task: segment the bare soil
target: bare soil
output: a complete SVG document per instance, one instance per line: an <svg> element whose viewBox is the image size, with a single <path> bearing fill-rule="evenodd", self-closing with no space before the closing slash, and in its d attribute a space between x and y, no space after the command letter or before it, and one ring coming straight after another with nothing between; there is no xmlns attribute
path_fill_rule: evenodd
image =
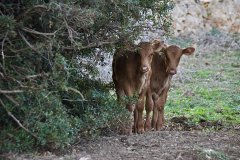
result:
<svg viewBox="0 0 240 160"><path fill-rule="evenodd" d="M160 131L158 132L151 132L140 135L135 135L127 137L126 136L112 137L104 137L97 141L87 145L86 147L80 147L89 155L89 159L108 160L118 159L141 160L164 159L169 160L180 159L184 160L207 159L240 159L240 141L239 132L211 132L187 131Z"/></svg>
<svg viewBox="0 0 240 160"><path fill-rule="evenodd" d="M219 131L208 130L206 131L201 130L183 131L166 129L161 131L153 131L142 134L134 134L130 136L120 135L104 136L92 141L85 141L75 145L74 149L69 154L57 156L49 152L43 154L38 156L30 155L24 155L12 154L4 155L3 159L30 160L59 160L57 159L66 160L135 160L176 160L217 160L240 160L240 127L237 127L229 129L226 128Z"/></svg>

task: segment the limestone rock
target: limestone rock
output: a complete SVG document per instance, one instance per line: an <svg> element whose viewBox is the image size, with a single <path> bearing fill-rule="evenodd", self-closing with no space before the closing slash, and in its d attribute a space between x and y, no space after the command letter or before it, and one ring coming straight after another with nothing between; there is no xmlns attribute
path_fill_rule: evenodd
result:
<svg viewBox="0 0 240 160"><path fill-rule="evenodd" d="M224 32L240 33L240 0L175 0L176 5L172 12L173 22L173 28L175 36L189 36L208 32L214 28Z"/></svg>

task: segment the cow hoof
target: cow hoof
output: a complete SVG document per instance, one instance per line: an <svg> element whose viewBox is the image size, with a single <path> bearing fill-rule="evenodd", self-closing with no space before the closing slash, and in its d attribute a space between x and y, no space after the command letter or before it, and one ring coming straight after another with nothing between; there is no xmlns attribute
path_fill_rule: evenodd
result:
<svg viewBox="0 0 240 160"><path fill-rule="evenodd" d="M131 129L126 128L122 129L120 133L124 135L132 135L133 133L132 134L132 129Z"/></svg>
<svg viewBox="0 0 240 160"><path fill-rule="evenodd" d="M158 127L154 129L157 131L163 130L163 126L158 126Z"/></svg>
<svg viewBox="0 0 240 160"><path fill-rule="evenodd" d="M151 129L151 126L145 126L144 128L145 132L147 132L151 131L152 127Z"/></svg>
<svg viewBox="0 0 240 160"><path fill-rule="evenodd" d="M151 125L145 124L145 128L144 126L145 132L147 132L151 130Z"/></svg>
<svg viewBox="0 0 240 160"><path fill-rule="evenodd" d="M158 125L160 126L157 126L156 130L158 131L162 129L163 127L163 125Z"/></svg>
<svg viewBox="0 0 240 160"><path fill-rule="evenodd" d="M149 130L149 129L145 127L144 130L146 132L150 131Z"/></svg>
<svg viewBox="0 0 240 160"><path fill-rule="evenodd" d="M161 129L157 127L154 127L153 129L152 127L152 131L159 131Z"/></svg>
<svg viewBox="0 0 240 160"><path fill-rule="evenodd" d="M146 127L144 128L145 132L151 131L150 130L150 128L148 127Z"/></svg>
<svg viewBox="0 0 240 160"><path fill-rule="evenodd" d="M138 134L143 134L144 133L144 129L142 128L143 129L138 129L138 133L137 131Z"/></svg>

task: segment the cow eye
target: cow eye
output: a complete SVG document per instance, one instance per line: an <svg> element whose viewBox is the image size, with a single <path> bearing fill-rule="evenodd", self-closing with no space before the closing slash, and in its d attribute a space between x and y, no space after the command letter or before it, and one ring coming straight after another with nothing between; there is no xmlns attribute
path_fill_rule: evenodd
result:
<svg viewBox="0 0 240 160"><path fill-rule="evenodd" d="M154 54L151 54L147 57L150 59L152 59L153 55Z"/></svg>

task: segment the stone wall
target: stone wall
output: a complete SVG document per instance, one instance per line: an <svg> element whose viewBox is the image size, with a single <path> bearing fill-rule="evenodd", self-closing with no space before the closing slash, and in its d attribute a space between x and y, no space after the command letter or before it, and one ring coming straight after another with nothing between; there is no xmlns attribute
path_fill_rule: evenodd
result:
<svg viewBox="0 0 240 160"><path fill-rule="evenodd" d="M172 10L174 36L194 35L209 32L214 28L224 32L231 33L240 33L240 0L175 0L176 5L173 11Z"/></svg>

